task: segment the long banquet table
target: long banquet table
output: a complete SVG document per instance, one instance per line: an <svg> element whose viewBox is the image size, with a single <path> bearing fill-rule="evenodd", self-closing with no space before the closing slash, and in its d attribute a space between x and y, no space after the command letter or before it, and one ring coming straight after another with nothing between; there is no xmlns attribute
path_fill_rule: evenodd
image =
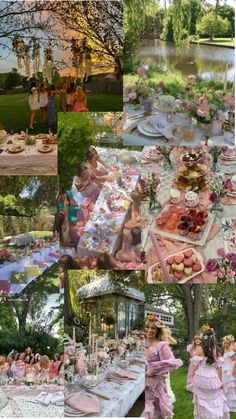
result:
<svg viewBox="0 0 236 419"><path fill-rule="evenodd" d="M110 398L110 400L105 400L98 397L100 402L100 410L99 417L125 417L135 402L138 398L143 392L145 388L145 375L144 364L142 365L134 365L130 366L130 370L137 373L139 377L135 380L124 380L122 385L107 380L103 380L100 384L93 388L94 392L102 393L104 395ZM76 392L86 392L86 389L81 386L77 384L70 384L66 386L69 394ZM129 370L129 367L126 369Z"/></svg>

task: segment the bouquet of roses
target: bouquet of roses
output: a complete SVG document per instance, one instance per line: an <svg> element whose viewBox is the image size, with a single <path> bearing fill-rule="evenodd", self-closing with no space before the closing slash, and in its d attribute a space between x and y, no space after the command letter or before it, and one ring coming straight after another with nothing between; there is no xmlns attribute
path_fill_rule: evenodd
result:
<svg viewBox="0 0 236 419"><path fill-rule="evenodd" d="M207 262L205 267L205 271L209 273L214 272L218 280L224 283L225 284L231 284L235 285L236 283L236 253L226 253L224 249L220 247L217 251L218 258L210 259Z"/></svg>
<svg viewBox="0 0 236 419"><path fill-rule="evenodd" d="M137 71L139 76L137 81L125 84L124 89L125 90L124 97L125 101L132 104L136 105L141 103L142 99L146 99L151 96L152 90L146 83L147 75L146 76L147 67L145 66L140 66Z"/></svg>
<svg viewBox="0 0 236 419"><path fill-rule="evenodd" d="M220 176L216 176L215 178L211 179L208 183L209 190L211 191L209 198L209 199L212 204L212 206L211 211L218 210L223 211L223 209L221 206L221 199L225 197L226 196L228 192L232 190L232 184L230 180L226 175L226 177Z"/></svg>

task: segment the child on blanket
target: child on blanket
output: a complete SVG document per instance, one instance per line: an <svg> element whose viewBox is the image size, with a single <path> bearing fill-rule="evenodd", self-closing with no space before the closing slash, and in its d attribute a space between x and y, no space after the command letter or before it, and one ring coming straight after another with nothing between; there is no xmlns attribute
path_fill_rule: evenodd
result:
<svg viewBox="0 0 236 419"><path fill-rule="evenodd" d="M74 177L73 179L72 190L74 189L79 192L84 197L88 197L92 199L95 202L100 192L100 189L92 177L91 174L88 169L87 166L79 166L77 169L77 173Z"/></svg>

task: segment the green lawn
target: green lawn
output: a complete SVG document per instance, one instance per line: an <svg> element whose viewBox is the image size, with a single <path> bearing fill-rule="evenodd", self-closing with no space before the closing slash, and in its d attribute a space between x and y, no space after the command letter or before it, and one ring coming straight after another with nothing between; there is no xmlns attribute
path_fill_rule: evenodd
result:
<svg viewBox="0 0 236 419"><path fill-rule="evenodd" d="M176 398L176 402L174 404L174 419L182 419L184 418L189 419L193 419L193 408L192 397L193 399L192 393L187 391L186 388L187 371L188 369L187 367L183 367L171 373L171 386ZM236 413L230 414L230 419L236 419Z"/></svg>
<svg viewBox="0 0 236 419"><path fill-rule="evenodd" d="M235 46L235 40L230 38L215 38L212 40L211 40L208 38L201 38L197 41L193 41L193 42L202 43L206 43L211 45L228 46Z"/></svg>
<svg viewBox="0 0 236 419"><path fill-rule="evenodd" d="M28 93L13 93L15 94L0 95L0 109L1 121L0 125L2 125L0 129L4 129L9 132L13 129L15 133L25 129L29 124L30 113L28 103ZM90 111L104 112L109 111L122 111L123 107L123 98L121 94L88 93L88 107ZM41 124L40 121L40 114L38 110L37 114L35 127L32 133L48 132L49 127L47 123ZM56 112L59 112L58 98L56 98ZM53 131L56 132L57 126L53 127Z"/></svg>

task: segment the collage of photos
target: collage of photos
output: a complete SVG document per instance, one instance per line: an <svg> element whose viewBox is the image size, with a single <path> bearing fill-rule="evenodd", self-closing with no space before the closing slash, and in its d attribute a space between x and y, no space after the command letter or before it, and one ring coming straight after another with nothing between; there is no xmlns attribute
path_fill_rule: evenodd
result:
<svg viewBox="0 0 236 419"><path fill-rule="evenodd" d="M236 419L236 151L235 128L235 4L233 0L57 0L0 0L0 418L129 417L152 419Z"/></svg>

